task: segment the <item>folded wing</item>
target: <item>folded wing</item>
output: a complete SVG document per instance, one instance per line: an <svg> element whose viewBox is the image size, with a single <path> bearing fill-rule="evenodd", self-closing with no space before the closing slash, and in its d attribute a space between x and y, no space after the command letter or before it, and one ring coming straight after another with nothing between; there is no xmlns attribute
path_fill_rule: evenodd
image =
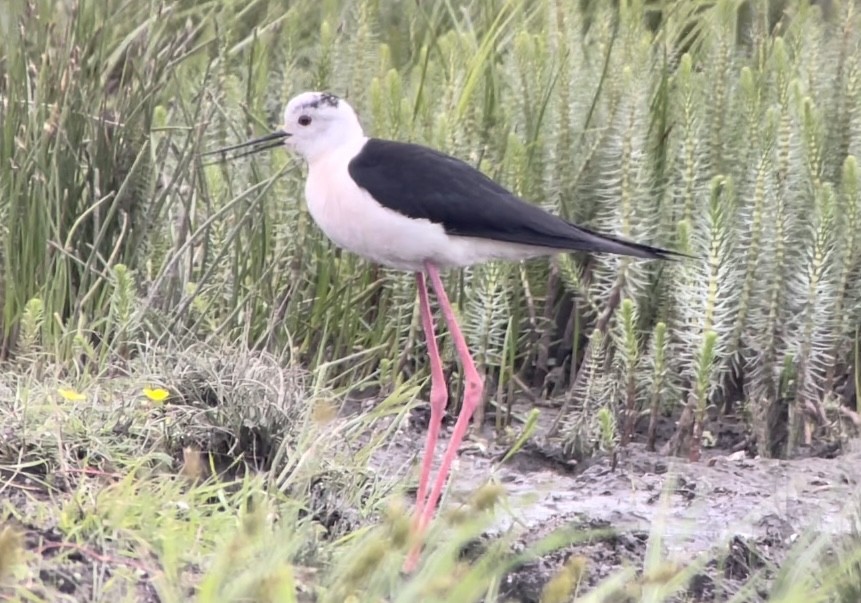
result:
<svg viewBox="0 0 861 603"><path fill-rule="evenodd" d="M347 167L354 181L382 205L413 219L424 219L441 224L448 234L564 250L612 253L643 258L669 259L677 253L595 232L568 222L521 199L473 167L458 159L420 145L371 138Z"/></svg>

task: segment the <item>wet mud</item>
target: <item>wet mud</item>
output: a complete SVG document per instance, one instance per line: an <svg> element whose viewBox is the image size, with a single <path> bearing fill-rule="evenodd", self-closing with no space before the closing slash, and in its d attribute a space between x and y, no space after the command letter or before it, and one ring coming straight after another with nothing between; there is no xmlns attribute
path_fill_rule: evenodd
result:
<svg viewBox="0 0 861 603"><path fill-rule="evenodd" d="M785 460L754 458L745 449L743 432L730 426L712 425L722 447L709 448L697 463L648 451L642 443L633 443L611 454L601 453L581 463L568 463L551 447L542 445L540 435L504 463L499 463L506 447L495 444L488 428L467 440L455 465L448 493L448 504L457 505L490 479L502 485L507 496L503 511L498 509L493 529L485 536L514 535L519 551L560 529L580 527L586 535L599 529L604 535L590 537L516 568L507 578L503 591L507 601L539 602L541 589L572 555L584 557L586 572L579 589L582 594L623 568L634 568L642 575L649 539L660 538L660 554L665 567L685 568L700 563L687 588L679 596L678 601L726 601L744 585L753 593L748 600L767 597L770 581L794 547L804 546L805 539L825 534L836 541L857 531L861 478L861 446L854 440L840 447L801 451L799 457ZM409 454L419 459L424 445L422 409L418 418L378 455L379 470L395 461L400 467ZM452 425L447 423L437 452L440 457Z"/></svg>

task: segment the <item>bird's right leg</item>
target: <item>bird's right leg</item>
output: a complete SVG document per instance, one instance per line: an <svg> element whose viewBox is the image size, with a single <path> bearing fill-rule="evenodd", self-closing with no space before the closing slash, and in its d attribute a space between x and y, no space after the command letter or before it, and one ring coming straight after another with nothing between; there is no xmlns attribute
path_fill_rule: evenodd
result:
<svg viewBox="0 0 861 603"><path fill-rule="evenodd" d="M415 524L419 527L426 502L429 479L443 417L447 405L448 395L442 364L434 331L433 320L424 272L416 272L416 278L421 320L426 339L430 366L431 383L430 400L431 413L428 430L426 447L422 464L418 490L416 500Z"/></svg>

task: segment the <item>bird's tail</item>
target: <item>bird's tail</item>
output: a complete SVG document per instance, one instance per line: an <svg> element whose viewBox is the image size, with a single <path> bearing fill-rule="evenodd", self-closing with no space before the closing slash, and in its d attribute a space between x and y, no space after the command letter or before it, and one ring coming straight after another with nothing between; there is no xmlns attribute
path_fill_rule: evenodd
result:
<svg viewBox="0 0 861 603"><path fill-rule="evenodd" d="M618 237L593 231L578 225L570 224L577 231L579 236L575 237L578 244L574 249L600 253L607 253L647 259L655 259L674 260L684 258L691 258L692 256L685 254L631 241Z"/></svg>

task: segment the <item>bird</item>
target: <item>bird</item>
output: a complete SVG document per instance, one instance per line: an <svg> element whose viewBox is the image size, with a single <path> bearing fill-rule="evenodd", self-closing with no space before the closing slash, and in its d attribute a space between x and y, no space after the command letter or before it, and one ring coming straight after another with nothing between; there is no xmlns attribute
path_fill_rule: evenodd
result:
<svg viewBox="0 0 861 603"><path fill-rule="evenodd" d="M354 108L343 98L327 91L307 91L292 97L283 109L283 121L271 134L201 154L228 157L228 153L244 149L228 158L232 159L283 146L303 158L308 167L304 190L308 211L320 230L337 246L387 268L414 273L421 323L426 342L430 377L430 418L418 484L413 522L418 542L432 519L455 458L483 393L484 381L475 364L444 288L440 272L492 261L517 261L575 251L613 254L645 259L678 259L683 254L594 231L565 220L520 197L461 159L417 143L368 137ZM441 425L448 402L448 392L436 338L428 288L429 280L461 364L461 376L464 386L461 408L431 488L429 481ZM414 548L404 568L415 567L419 553Z"/></svg>

